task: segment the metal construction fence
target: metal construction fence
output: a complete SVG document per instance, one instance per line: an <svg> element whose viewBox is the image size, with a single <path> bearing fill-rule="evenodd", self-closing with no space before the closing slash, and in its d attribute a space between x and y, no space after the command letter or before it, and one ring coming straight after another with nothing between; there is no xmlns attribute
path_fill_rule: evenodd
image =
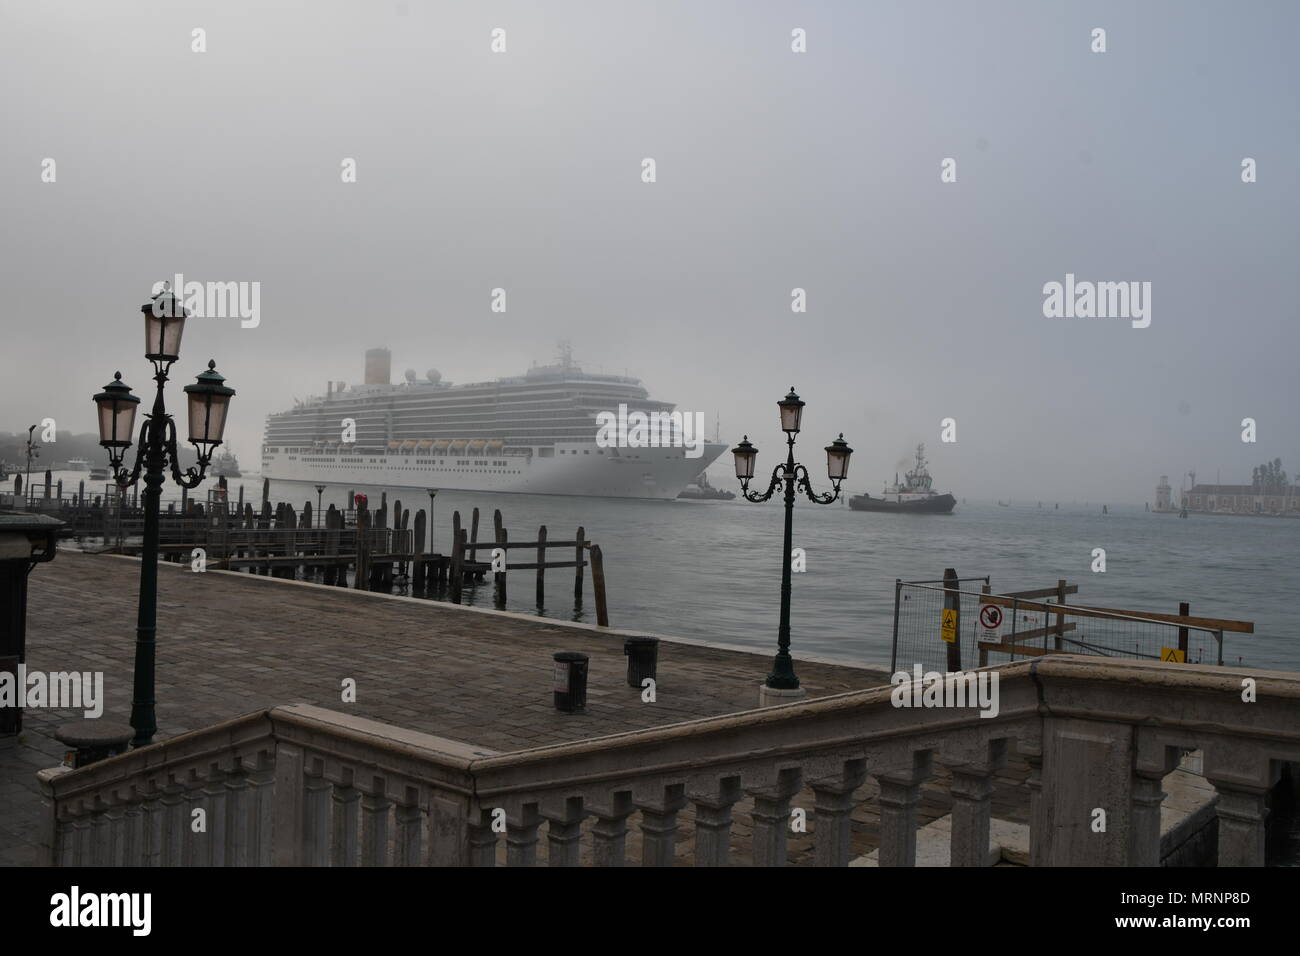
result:
<svg viewBox="0 0 1300 956"><path fill-rule="evenodd" d="M1069 605L1034 591L1035 599L1016 594L992 594L988 589L970 590L957 581L902 582L896 581L891 673L910 671L919 663L924 671L948 672L1060 653L1223 665L1223 631L1253 632L1250 622L1222 621Z"/></svg>

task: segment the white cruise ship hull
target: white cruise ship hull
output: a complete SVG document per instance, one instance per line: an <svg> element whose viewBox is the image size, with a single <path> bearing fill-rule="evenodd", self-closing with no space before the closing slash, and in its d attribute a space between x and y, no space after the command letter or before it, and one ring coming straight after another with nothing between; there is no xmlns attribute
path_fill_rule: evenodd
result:
<svg viewBox="0 0 1300 956"><path fill-rule="evenodd" d="M687 458L683 448L598 449L591 442L546 446L546 458L539 447L531 456L501 456L472 450L446 455L351 453L311 449L293 453L284 448L264 452L262 474L271 479L357 486L428 488L482 492L636 498L672 500L728 447L721 443L704 443L702 456Z"/></svg>

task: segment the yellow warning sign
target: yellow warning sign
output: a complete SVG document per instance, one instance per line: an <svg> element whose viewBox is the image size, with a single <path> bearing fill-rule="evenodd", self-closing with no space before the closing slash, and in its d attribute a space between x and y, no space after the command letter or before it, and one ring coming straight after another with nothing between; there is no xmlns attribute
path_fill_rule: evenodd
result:
<svg viewBox="0 0 1300 956"><path fill-rule="evenodd" d="M949 643L954 643L957 639L957 629L958 613L956 609L948 609L944 608L942 612L941 637L944 642Z"/></svg>
<svg viewBox="0 0 1300 956"><path fill-rule="evenodd" d="M1186 652L1177 648L1162 647L1160 658L1161 662L1172 662L1185 663Z"/></svg>

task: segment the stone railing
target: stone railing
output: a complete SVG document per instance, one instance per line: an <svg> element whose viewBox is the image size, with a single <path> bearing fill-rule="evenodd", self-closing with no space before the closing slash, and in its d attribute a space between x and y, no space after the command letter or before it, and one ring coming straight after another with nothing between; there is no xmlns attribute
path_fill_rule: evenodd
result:
<svg viewBox="0 0 1300 956"><path fill-rule="evenodd" d="M692 817L695 865L725 865L741 856L757 865L785 864L793 795L810 787L816 863L843 866L850 860L850 816L869 777L878 787L881 865L910 865L915 861L919 790L939 764L949 771L953 865L987 865L992 779L1010 752L1029 763L1031 861L1036 865L1159 865L1161 782L1188 750L1202 751L1204 774L1217 790L1219 865L1262 865L1266 795L1284 763L1300 761L1300 675L1051 655L1000 668L996 717L980 717L975 709L894 707L887 687L505 755L301 704L259 712L74 770L59 768L40 772L48 806L46 846L51 863L119 865L496 865L502 836L506 864L534 865L544 826L548 865L622 865L630 829L639 829L641 863L660 866L674 861L681 811ZM743 801L748 810L745 832L732 833L733 807ZM1255 703L1243 701L1243 678L1253 678ZM1098 809L1105 811L1105 832L1097 832Z"/></svg>

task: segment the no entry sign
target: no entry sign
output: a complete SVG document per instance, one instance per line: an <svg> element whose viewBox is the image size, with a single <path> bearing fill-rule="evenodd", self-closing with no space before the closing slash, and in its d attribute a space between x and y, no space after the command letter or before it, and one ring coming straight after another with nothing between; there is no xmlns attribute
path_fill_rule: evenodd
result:
<svg viewBox="0 0 1300 956"><path fill-rule="evenodd" d="M1003 615L1000 607L992 604L981 604L979 615L981 625L986 629L993 630L997 629L1001 624Z"/></svg>
<svg viewBox="0 0 1300 956"><path fill-rule="evenodd" d="M998 643L1000 639L998 631L1002 623L1003 617L1002 609L998 605L990 604L981 604L979 611L979 619L982 629L977 639L981 643Z"/></svg>

